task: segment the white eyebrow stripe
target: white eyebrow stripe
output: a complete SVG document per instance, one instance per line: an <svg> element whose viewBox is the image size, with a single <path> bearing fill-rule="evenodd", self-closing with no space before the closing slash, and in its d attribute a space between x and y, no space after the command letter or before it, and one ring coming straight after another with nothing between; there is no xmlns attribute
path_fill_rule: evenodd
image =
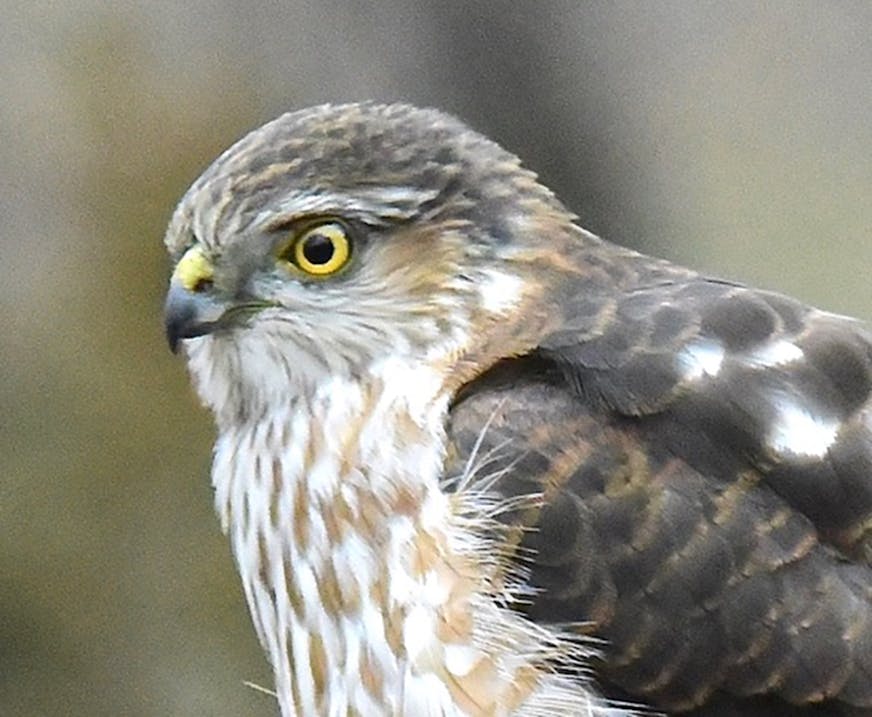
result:
<svg viewBox="0 0 872 717"><path fill-rule="evenodd" d="M794 397L782 394L775 398L776 417L768 436L767 443L773 450L781 455L789 455L802 457L823 458L836 439L840 426L840 421L815 414L806 407L799 404Z"/></svg>
<svg viewBox="0 0 872 717"><path fill-rule="evenodd" d="M435 189L425 189L413 186L395 186L376 189L361 190L357 189L350 193L352 197L382 205L401 204L419 204L434 199L439 195L439 191Z"/></svg>
<svg viewBox="0 0 872 717"><path fill-rule="evenodd" d="M684 380L691 381L699 380L704 376L714 377L719 373L725 357L725 350L721 342L711 339L700 338L686 344L677 355L677 361Z"/></svg>
<svg viewBox="0 0 872 717"><path fill-rule="evenodd" d="M439 194L439 190L407 186L398 186L378 189L351 188L342 192L313 188L288 192L277 204L263 210L256 215L255 224L262 226L267 226L284 222L310 214L345 214L358 217L377 223L378 219L401 219L413 216L421 205L436 198Z"/></svg>

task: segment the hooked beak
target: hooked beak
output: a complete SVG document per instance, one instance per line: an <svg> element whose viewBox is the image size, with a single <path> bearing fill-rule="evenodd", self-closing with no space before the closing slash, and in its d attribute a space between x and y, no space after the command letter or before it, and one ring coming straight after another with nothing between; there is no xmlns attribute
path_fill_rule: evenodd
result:
<svg viewBox="0 0 872 717"><path fill-rule="evenodd" d="M205 335L216 329L227 308L225 303L216 299L212 290L214 271L213 264L198 244L189 248L175 266L165 304L165 327L167 339L172 352L177 353L180 340Z"/></svg>
<svg viewBox="0 0 872 717"><path fill-rule="evenodd" d="M193 246L181 257L174 270L165 302L165 331L171 351L177 354L181 340L207 335L221 329L227 329L244 324L246 320L263 309L276 306L274 303L237 297L232 299L223 296L213 287L214 267L200 246Z"/></svg>
<svg viewBox="0 0 872 717"><path fill-rule="evenodd" d="M165 306L165 330L170 349L177 354L181 340L206 335L223 326L222 318L227 312L228 306L223 302L217 300L206 292L196 292L188 290L182 285L173 281L167 294Z"/></svg>

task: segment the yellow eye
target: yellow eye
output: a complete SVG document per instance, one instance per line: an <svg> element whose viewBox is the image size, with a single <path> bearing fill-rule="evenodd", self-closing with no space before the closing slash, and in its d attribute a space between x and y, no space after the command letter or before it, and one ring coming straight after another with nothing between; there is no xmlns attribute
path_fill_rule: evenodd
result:
<svg viewBox="0 0 872 717"><path fill-rule="evenodd" d="M307 274L323 277L336 273L348 263L351 253L351 244L346 228L338 222L333 221L310 227L302 233L282 252L281 257L290 262Z"/></svg>

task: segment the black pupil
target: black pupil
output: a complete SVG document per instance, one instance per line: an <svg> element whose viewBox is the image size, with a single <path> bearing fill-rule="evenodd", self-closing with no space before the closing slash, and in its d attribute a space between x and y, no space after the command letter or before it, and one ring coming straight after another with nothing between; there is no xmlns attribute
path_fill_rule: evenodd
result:
<svg viewBox="0 0 872 717"><path fill-rule="evenodd" d="M306 238L303 248L303 254L308 262L314 265L322 265L328 263L333 256L335 251L334 245L332 240L323 234L313 234Z"/></svg>

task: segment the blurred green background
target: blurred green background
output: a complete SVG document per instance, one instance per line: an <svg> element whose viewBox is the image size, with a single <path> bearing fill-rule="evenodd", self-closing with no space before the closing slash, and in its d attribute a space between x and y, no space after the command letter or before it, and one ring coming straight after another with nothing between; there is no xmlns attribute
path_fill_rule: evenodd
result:
<svg viewBox="0 0 872 717"><path fill-rule="evenodd" d="M271 699L243 685L245 679L269 686L270 677L251 630L227 546L213 515L208 477L212 431L209 416L197 407L181 362L168 354L161 330L161 306L167 269L160 239L176 199L217 153L246 131L288 109L329 101L374 98L437 106L458 114L517 153L580 214L585 226L611 239L718 274L793 293L831 310L872 318L872 5L868 2L719 3L701 2L339 2L331 0L250 3L228 0L140 3L71 1L0 4L0 140L2 415L0 429L0 715L273 715Z"/></svg>

